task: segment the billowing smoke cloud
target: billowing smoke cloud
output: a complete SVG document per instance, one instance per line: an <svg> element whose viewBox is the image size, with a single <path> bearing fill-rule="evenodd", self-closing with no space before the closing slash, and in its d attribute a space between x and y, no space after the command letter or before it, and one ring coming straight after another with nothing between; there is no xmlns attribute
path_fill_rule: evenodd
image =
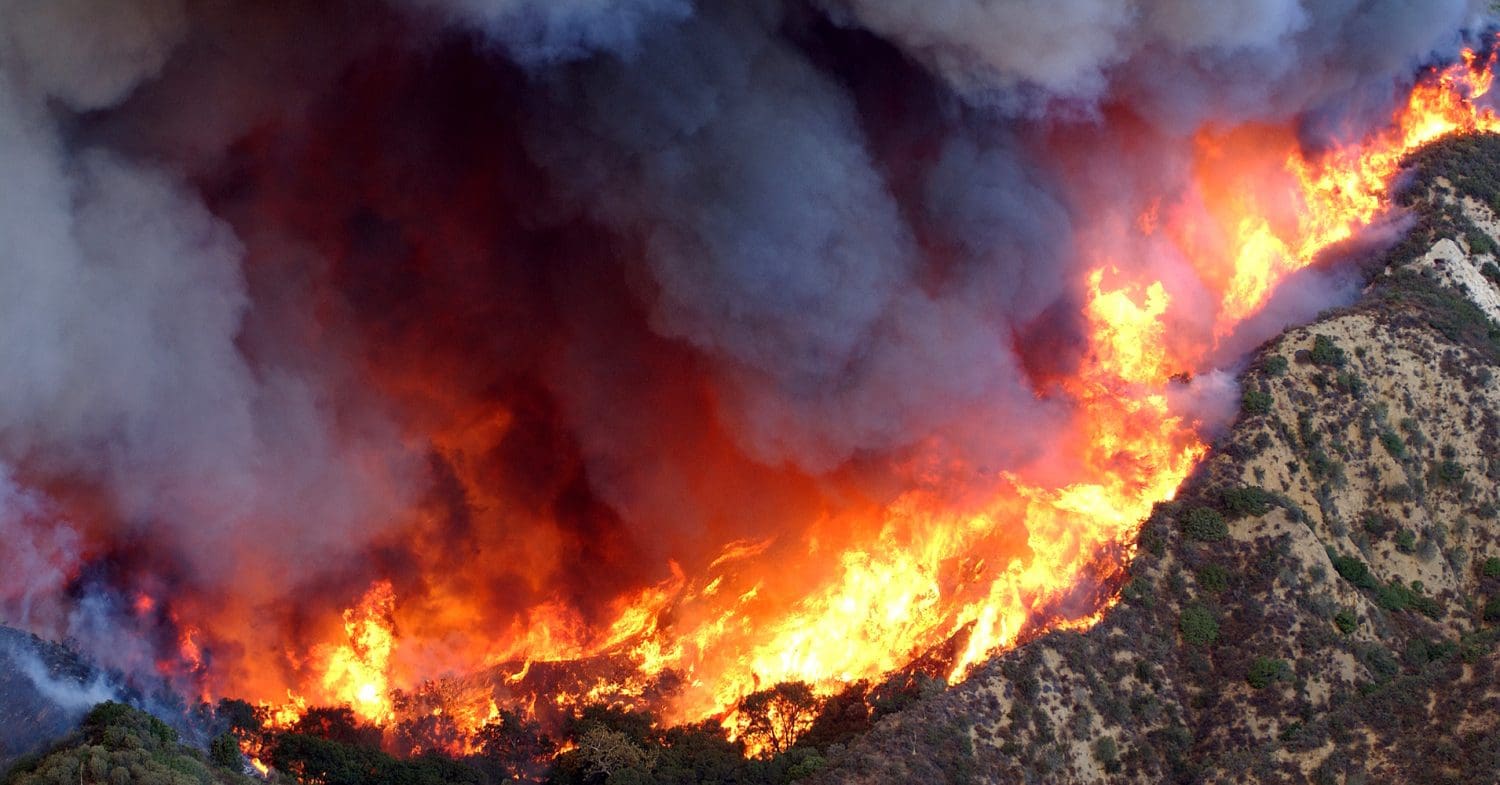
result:
<svg viewBox="0 0 1500 785"><path fill-rule="evenodd" d="M4 542L7 568L0 578L0 621L28 627L37 619L54 619L65 615L66 608L36 606L56 601L67 584L71 573L81 564L81 539L76 530L66 522L56 519L45 498L16 485L7 470L0 474L0 541Z"/></svg>
<svg viewBox="0 0 1500 785"><path fill-rule="evenodd" d="M1024 310L1049 302L1062 287L1044 256L998 263L1020 272L1002 287L963 286L940 292L923 291L914 233L867 151L852 101L789 43L773 36L780 14L767 7L721 11L663 32L630 61L609 59L550 74L529 149L583 208L637 243L655 289L647 295L651 325L661 335L688 343L719 363L715 376L725 397L719 415L736 427L740 440L762 463L793 463L813 471L829 470L859 451L890 451L951 427L999 427L1043 417L1005 344L1013 304ZM964 234L956 240L981 255L1005 235L1004 209L976 203L1010 183L958 184L953 169L975 163L982 153L958 139L929 177L932 205L932 220L968 224L933 228ZM989 238L973 222L998 218ZM988 178L1022 178L993 166ZM1031 287L1022 297L1005 289Z"/></svg>
<svg viewBox="0 0 1500 785"><path fill-rule="evenodd" d="M347 433L321 368L308 375L278 366L276 357L253 363L242 340L249 301L240 239L171 168L75 140L72 126L81 113L106 111L160 71L188 31L187 13L180 3L66 2L7 6L0 60L0 170L8 186L0 197L0 235L5 238L0 276L0 360L8 369L0 396L0 449L30 479L98 489L108 511L79 522L96 551L117 536L151 544L144 558L218 589L243 586L244 570L284 576L310 553L347 552L390 520L403 493L392 467L404 458L391 436L363 423L376 440L358 462L345 449L364 449L362 433ZM77 563L78 546L65 523L31 528L6 542L28 571L7 574L24 583L20 621L42 625L29 606ZM6 492L4 520L34 520L40 504L31 493Z"/></svg>
<svg viewBox="0 0 1500 785"><path fill-rule="evenodd" d="M1093 0L989 2L982 0L825 0L825 4L843 23L864 27L890 40L938 74L967 99L1023 111L1041 111L1054 102L1080 102L1086 106L1127 96L1155 114L1173 107L1162 119L1192 121L1281 116L1307 109L1308 102L1326 98L1358 78L1384 79L1436 45L1453 45L1460 28L1478 21L1487 4L1470 0L1311 3L1300 0L1233 0L1208 4L1186 0L1145 3Z"/></svg>
<svg viewBox="0 0 1500 785"><path fill-rule="evenodd" d="M693 13L692 0L499 0L400 0L410 6L436 13L440 19L477 27L506 47L511 56L528 65L540 66L580 59L601 51L627 55L639 51L642 38L658 26L682 21Z"/></svg>
<svg viewBox="0 0 1500 785"><path fill-rule="evenodd" d="M1083 415L1055 386L1083 361L1085 273L1103 264L1164 281L1181 304L1171 341L1208 334L1217 306L1193 263L1133 222L1189 191L1194 134L1207 122L1265 121L1328 137L1364 122L1418 63L1453 50L1481 4L1462 2L1023 2L843 0L695 4L685 0L403 0L387 4L65 0L0 8L0 443L0 554L0 601L9 621L98 647L135 629L144 651L114 651L129 661L179 657L177 636L192 628L207 654L191 668L214 683L269 694L295 680L300 663L281 654L328 638L342 609L376 578L391 578L409 614L409 649L440 658L476 628L512 635L540 605L567 607L584 626L604 619L614 599L663 579L669 562L702 568L731 541L797 543L813 522L877 508L913 485L964 497L1002 474L1056 475L1059 443ZM1184 416L1222 420L1232 383L1216 374L1177 402ZM1267 318L1311 312L1305 298Z"/></svg>

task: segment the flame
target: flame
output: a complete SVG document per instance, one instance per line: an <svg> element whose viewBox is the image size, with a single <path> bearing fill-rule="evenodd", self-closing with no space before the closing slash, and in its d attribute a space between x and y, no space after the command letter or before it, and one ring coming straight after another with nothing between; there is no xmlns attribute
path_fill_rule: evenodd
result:
<svg viewBox="0 0 1500 785"><path fill-rule="evenodd" d="M1295 151L1285 159L1285 168L1295 179L1300 204L1296 231L1289 236L1277 236L1265 221L1246 216L1239 225L1242 253L1236 258L1231 286L1224 296L1221 323L1227 328L1262 305L1280 278L1310 262L1321 249L1350 238L1384 211L1388 188L1407 154L1423 145L1454 133L1493 132L1500 128L1500 122L1492 109L1478 107L1472 102L1488 93L1492 83L1496 52L1480 63L1473 50L1464 50L1461 62L1433 72L1415 85L1406 104L1394 113L1390 126L1373 138L1335 149L1323 156L1309 160Z"/></svg>
<svg viewBox="0 0 1500 785"><path fill-rule="evenodd" d="M940 675L957 680L977 663L1040 629L1083 629L1097 622L1114 600L1108 592L1128 562L1135 534L1155 503L1170 499L1206 451L1194 421L1172 407L1173 376L1196 369L1215 344L1263 307L1280 281L1379 218L1403 157L1422 144L1453 133L1497 130L1495 114L1472 103L1490 89L1494 60L1465 52L1462 62L1424 74L1386 128L1366 138L1316 154L1304 153L1291 129L1253 126L1203 130L1195 139L1193 189L1173 200L1158 199L1128 224L1136 242L1189 260L1196 282L1158 279L1104 257L1079 284L1089 348L1079 370L1048 392L1079 413L1057 432L1056 453L1067 457L1062 475L1019 471L995 475L990 493L955 502L941 485L918 485L882 507L825 513L802 537L730 542L695 575L672 560L661 583L617 597L603 623L591 623L562 598L537 603L503 630L471 630L462 621L472 610L461 595L422 605L405 618L390 581L378 581L342 616L346 642L315 649L307 659L317 677L266 712L273 727L288 727L314 702L347 705L366 721L383 725L399 719L392 688L415 683L411 661L403 662L397 619L431 623L482 639L462 667L504 666L494 685L445 697L442 706L423 705L420 714L453 723L464 738L498 718L502 705L536 718L539 694L525 691L545 664L609 657L628 666L542 695L541 711L563 711L596 700L664 709L668 721L716 717L733 730L735 708L745 695L785 680L805 681L825 695L856 679L880 678L950 640L958 643ZM492 413L435 440L461 473L484 433L509 428L508 416ZM1212 324L1186 323L1183 304L1205 289L1214 303ZM668 671L681 677L681 690L665 701L650 695L656 680ZM548 542L518 543L517 559L547 551Z"/></svg>
<svg viewBox="0 0 1500 785"><path fill-rule="evenodd" d="M395 640L394 626L395 594L389 581L378 581L368 590L358 605L344 612L344 626L349 641L326 652L327 663L322 680L322 687L337 703L350 706L359 717L374 724L383 724L392 717L392 708L389 693L389 663Z"/></svg>

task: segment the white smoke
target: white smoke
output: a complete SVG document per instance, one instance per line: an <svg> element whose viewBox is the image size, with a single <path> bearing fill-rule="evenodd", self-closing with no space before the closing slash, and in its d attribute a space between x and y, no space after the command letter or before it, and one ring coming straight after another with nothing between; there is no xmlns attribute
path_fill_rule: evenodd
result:
<svg viewBox="0 0 1500 785"><path fill-rule="evenodd" d="M51 607L81 559L81 537L71 525L57 519L47 499L37 493L22 488L15 483L8 468L0 463L0 566L0 623L30 627L37 617L56 617L60 608ZM39 608L38 603L50 606Z"/></svg>
<svg viewBox="0 0 1500 785"><path fill-rule="evenodd" d="M81 714L99 703L121 699L121 693L118 687L110 683L102 673L96 673L86 682L64 677L53 676L37 654L14 644L0 648L0 655L9 659L11 665L27 679L42 698L65 710Z"/></svg>
<svg viewBox="0 0 1500 785"><path fill-rule="evenodd" d="M77 111L109 107L124 99L142 80L160 71L175 46L188 31L182 0L11 0L0 6L0 65L10 89L30 92L32 101L45 95L59 99Z"/></svg>
<svg viewBox="0 0 1500 785"><path fill-rule="evenodd" d="M0 183L0 344L0 459L42 476L95 483L110 492L117 517L150 538L166 559L180 558L191 577L232 590L237 559L271 576L297 573L309 554L354 553L406 502L405 453L384 424L357 416L341 422L325 386L334 365L293 368L279 365L272 349L254 365L241 346L250 299L243 272L244 248L228 225L212 214L177 171L78 142L70 130L76 111L104 109L119 104L161 72L190 30L181 2L67 0L0 5ZM62 525L2 544L20 564L39 566L23 590L9 585L0 600L19 604L23 617L43 593L55 592L73 540ZM364 457L347 459L340 427L358 428L361 437L348 440Z"/></svg>

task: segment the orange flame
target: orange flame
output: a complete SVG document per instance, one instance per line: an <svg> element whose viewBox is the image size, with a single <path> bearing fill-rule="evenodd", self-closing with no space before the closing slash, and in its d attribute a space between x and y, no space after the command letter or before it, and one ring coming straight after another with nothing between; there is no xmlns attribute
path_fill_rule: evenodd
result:
<svg viewBox="0 0 1500 785"><path fill-rule="evenodd" d="M326 653L327 665L322 680L322 688L340 704L350 706L359 717L374 724L384 724L392 715L389 687L389 663L394 644L394 626L395 595L389 581L380 581L371 587L357 606L344 612L344 627L349 639L348 643L331 649Z"/></svg>

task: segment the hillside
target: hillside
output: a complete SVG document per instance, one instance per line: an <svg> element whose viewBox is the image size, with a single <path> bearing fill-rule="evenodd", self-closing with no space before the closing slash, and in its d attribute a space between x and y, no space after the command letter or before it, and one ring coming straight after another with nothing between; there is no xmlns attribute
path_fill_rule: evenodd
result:
<svg viewBox="0 0 1500 785"><path fill-rule="evenodd" d="M815 781L822 783L966 782L1500 782L1500 654L1500 378L1500 271L1494 265L1500 203L1500 138L1485 136L1450 139L1416 156L1417 178L1403 197L1418 219L1410 234L1380 261L1360 301L1263 345L1241 377L1243 410L1173 502L1159 505L1140 534L1139 551L1118 603L1093 630L1051 633L988 663L963 684L877 726Z"/></svg>
<svg viewBox="0 0 1500 785"><path fill-rule="evenodd" d="M0 772L16 758L36 751L51 741L68 733L95 702L106 699L110 692L102 687L102 675L71 650L10 627L0 626Z"/></svg>
<svg viewBox="0 0 1500 785"><path fill-rule="evenodd" d="M211 756L195 748L180 744L178 733L160 719L120 703L106 702L98 705L86 715L80 727L44 756L21 760L7 775L5 782L11 785L62 785L66 783L90 783L170 785L247 785L256 781L239 773L240 757L232 739L214 745Z"/></svg>

